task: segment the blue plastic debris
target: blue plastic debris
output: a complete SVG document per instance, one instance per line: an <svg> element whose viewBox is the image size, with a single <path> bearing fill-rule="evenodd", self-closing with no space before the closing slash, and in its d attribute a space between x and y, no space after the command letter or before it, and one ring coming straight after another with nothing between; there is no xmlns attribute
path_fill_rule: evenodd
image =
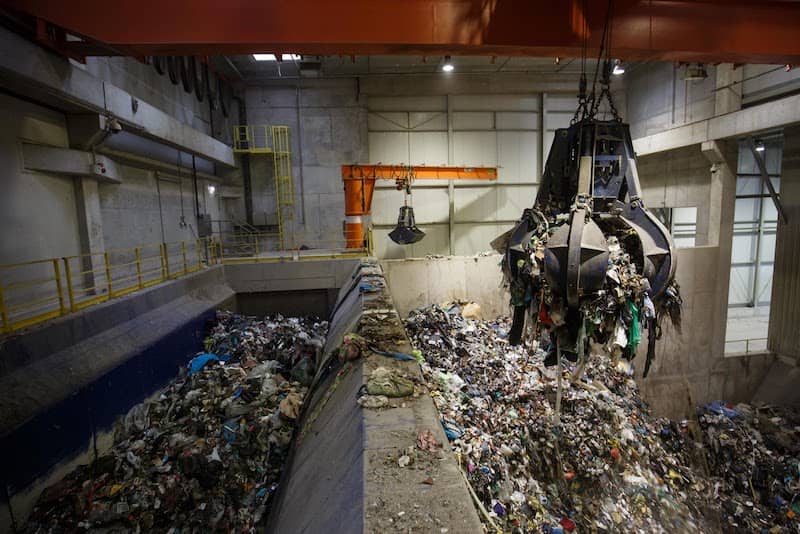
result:
<svg viewBox="0 0 800 534"><path fill-rule="evenodd" d="M454 423L448 420L442 419L442 425L446 435L449 440L453 440L461 438L465 432Z"/></svg>
<svg viewBox="0 0 800 534"><path fill-rule="evenodd" d="M226 362L230 357L226 355L221 356L211 353L202 353L191 360L189 364L189 374L190 376L200 371L211 361L219 361Z"/></svg>
<svg viewBox="0 0 800 534"><path fill-rule="evenodd" d="M505 516L506 512L505 507L499 501L495 501L493 505L493 511L498 515L496 516L501 517Z"/></svg>
<svg viewBox="0 0 800 534"><path fill-rule="evenodd" d="M379 288L369 283L365 282L361 282L359 285L359 292L362 293L373 293L379 291Z"/></svg>
<svg viewBox="0 0 800 534"><path fill-rule="evenodd" d="M239 421L236 419L230 419L224 422L223 429L223 436L226 441L231 444L235 442L237 437L237 433L239 428Z"/></svg>
<svg viewBox="0 0 800 534"><path fill-rule="evenodd" d="M730 405L721 400L717 400L709 403L702 408L707 412L713 413L719 415L724 415L729 418L737 418L741 414Z"/></svg>
<svg viewBox="0 0 800 534"><path fill-rule="evenodd" d="M415 357L411 355L397 352L389 351L383 351L370 347L370 350L376 354L386 357L399 360L408 361L416 361Z"/></svg>

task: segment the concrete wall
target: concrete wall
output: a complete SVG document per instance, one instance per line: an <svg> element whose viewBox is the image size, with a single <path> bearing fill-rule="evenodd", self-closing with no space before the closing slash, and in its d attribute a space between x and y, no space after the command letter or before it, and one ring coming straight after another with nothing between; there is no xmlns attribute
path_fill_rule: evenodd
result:
<svg viewBox="0 0 800 534"><path fill-rule="evenodd" d="M357 80L352 78L329 80L296 80L291 83L250 87L246 91L247 120L249 124L289 125L291 135L292 167L295 184L294 220L290 226L296 241L316 248L343 246L342 225L344 218L344 201L340 165L367 161L366 121L366 97L359 93ZM253 191L253 217L256 224L271 223L275 212L274 185L271 161L252 157L251 176Z"/></svg>
<svg viewBox="0 0 800 534"><path fill-rule="evenodd" d="M503 277L499 264L502 258L498 253L485 256L474 256L466 257L454 256L442 258L397 260L383 260L381 264L397 310L401 317L405 318L411 310L421 306L457 300L473 301L480 304L483 317L489 319L502 315L509 315L509 293L503 286Z"/></svg>
<svg viewBox="0 0 800 534"><path fill-rule="evenodd" d="M21 149L21 140L55 146L68 147L65 117L57 112L5 95L0 95L0 113L3 117L3 125L0 129L0 183L0 236L0 264L36 260L50 257L77 254L80 249L74 188L72 180L53 175L24 170Z"/></svg>
<svg viewBox="0 0 800 534"><path fill-rule="evenodd" d="M708 76L705 80L684 81L681 76L683 68L667 62L653 62L640 64L628 70L624 76L627 90L627 120L630 124L633 138L642 137L680 125L711 117L714 113L714 92L716 71L714 66L707 66Z"/></svg>
<svg viewBox="0 0 800 534"><path fill-rule="evenodd" d="M627 70L624 79L627 95L627 120L631 126L631 132L634 139L652 135L683 125L722 115L738 109L740 105L746 107L794 94L800 87L800 71L794 69L787 71L780 65L762 65L752 64L733 66L724 64L720 67L706 64L708 77L702 80L683 80L684 66L667 62L650 62L635 65ZM733 107L728 104L735 103Z"/></svg>
<svg viewBox="0 0 800 534"><path fill-rule="evenodd" d="M202 103L146 64L130 58L89 58L85 64L65 59L6 30L0 30L4 53L0 58L0 81L5 91L0 97L0 108L5 120L0 132L0 177L4 192L0 201L2 228L0 232L0 265L134 246L164 241L195 240L198 235L189 151L197 152L199 210L215 219L230 217L220 197L222 177L213 173L230 173L230 167L218 163L224 160L233 163L232 151L211 136L230 141L232 124L238 122L238 108L232 104L229 118L224 118L220 109L213 111L207 95ZM124 125L124 133L110 136L96 147L97 153L109 156L117 165L119 184L104 183L82 185L82 178L69 175L28 171L23 165L21 143L75 149L85 141L68 125L74 116L94 117L105 112L117 116ZM218 188L216 196L210 195L207 186L212 183ZM0 273L0 283L8 282L8 272Z"/></svg>
<svg viewBox="0 0 800 534"><path fill-rule="evenodd" d="M697 224L696 245L709 245L709 216L711 175L710 170L711 164L701 151L699 144L684 148L645 156L638 158L638 167L644 200L648 208L664 208L697 207Z"/></svg>
<svg viewBox="0 0 800 534"><path fill-rule="evenodd" d="M205 95L203 102L199 102L194 94L186 94L180 81L173 86L167 74L159 75L152 65L127 57L89 57L85 65L73 62L72 65L113 84L174 117L184 123L199 131L213 136L226 142L230 142L232 135L232 126L237 123L237 110L234 104L229 117L225 118L220 108L212 112L208 95Z"/></svg>

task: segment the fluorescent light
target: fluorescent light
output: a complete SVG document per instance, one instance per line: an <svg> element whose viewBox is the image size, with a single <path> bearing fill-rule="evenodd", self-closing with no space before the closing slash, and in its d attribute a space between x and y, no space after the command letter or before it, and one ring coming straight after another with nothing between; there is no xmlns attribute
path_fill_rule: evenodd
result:
<svg viewBox="0 0 800 534"><path fill-rule="evenodd" d="M207 187L209 194L213 196L215 193L216 189L214 185L208 185Z"/></svg>
<svg viewBox="0 0 800 534"><path fill-rule="evenodd" d="M274 54L257 53L259 54L253 54L253 58L257 61L277 61L277 56ZM301 59L301 55L295 54L281 54L281 61L296 61Z"/></svg>
<svg viewBox="0 0 800 534"><path fill-rule="evenodd" d="M450 56L445 56L444 61L442 65L442 71L446 72L450 72L454 71L454 66L451 60Z"/></svg>
<svg viewBox="0 0 800 534"><path fill-rule="evenodd" d="M625 70L625 67L622 61L618 60L615 60L614 66L612 72L613 75L620 75L624 74Z"/></svg>
<svg viewBox="0 0 800 534"><path fill-rule="evenodd" d="M755 147L755 151L760 152L764 152L765 150L765 145L763 141L761 140L756 140L754 143Z"/></svg>

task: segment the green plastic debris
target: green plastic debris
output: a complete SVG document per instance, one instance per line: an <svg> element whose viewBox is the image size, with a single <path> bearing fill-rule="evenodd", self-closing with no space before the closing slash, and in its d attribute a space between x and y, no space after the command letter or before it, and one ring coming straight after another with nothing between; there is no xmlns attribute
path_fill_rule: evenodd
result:
<svg viewBox="0 0 800 534"><path fill-rule="evenodd" d="M639 318L639 310L632 301L627 301L627 304L632 316L632 322L630 330L628 334L628 348L633 352L635 352L641 340L641 324Z"/></svg>

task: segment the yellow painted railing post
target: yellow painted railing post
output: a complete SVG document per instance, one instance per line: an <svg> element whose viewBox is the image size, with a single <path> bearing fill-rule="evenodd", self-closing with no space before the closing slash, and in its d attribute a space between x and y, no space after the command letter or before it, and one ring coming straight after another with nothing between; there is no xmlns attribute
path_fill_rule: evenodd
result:
<svg viewBox="0 0 800 534"><path fill-rule="evenodd" d="M169 279L170 275L169 265L168 250L166 243L162 243L162 257L164 269L164 279Z"/></svg>
<svg viewBox="0 0 800 534"><path fill-rule="evenodd" d="M67 290L69 302L70 309L71 313L76 311L74 296L74 290L72 281L71 266L70 268L69 258L65 257L61 259L63 259L64 263L65 275L67 286Z"/></svg>
<svg viewBox="0 0 800 534"><path fill-rule="evenodd" d="M112 286L111 267L110 260L108 252L104 252L105 271L106 273L108 294L109 298L112 296L113 289Z"/></svg>
<svg viewBox="0 0 800 534"><path fill-rule="evenodd" d="M52 261L54 272L59 303L59 309L61 314L63 315L67 313L64 300L61 277L59 261L56 257Z"/></svg>
<svg viewBox="0 0 800 534"><path fill-rule="evenodd" d="M201 251L202 241L203 240L199 239L196 242L196 248L198 264L197 263L198 271L202 266L202 256Z"/></svg>
<svg viewBox="0 0 800 534"><path fill-rule="evenodd" d="M8 317L3 293L2 283L0 283L0 320L2 320L0 331L5 332L10 331L10 326L8 321Z"/></svg>
<svg viewBox="0 0 800 534"><path fill-rule="evenodd" d="M143 282L142 271L141 258L140 247L136 247L134 250L136 262L137 276L138 285L139 289L143 289Z"/></svg>
<svg viewBox="0 0 800 534"><path fill-rule="evenodd" d="M186 245L185 241L181 241L181 245L183 264L183 275L186 275L188 272L187 253L186 250Z"/></svg>

